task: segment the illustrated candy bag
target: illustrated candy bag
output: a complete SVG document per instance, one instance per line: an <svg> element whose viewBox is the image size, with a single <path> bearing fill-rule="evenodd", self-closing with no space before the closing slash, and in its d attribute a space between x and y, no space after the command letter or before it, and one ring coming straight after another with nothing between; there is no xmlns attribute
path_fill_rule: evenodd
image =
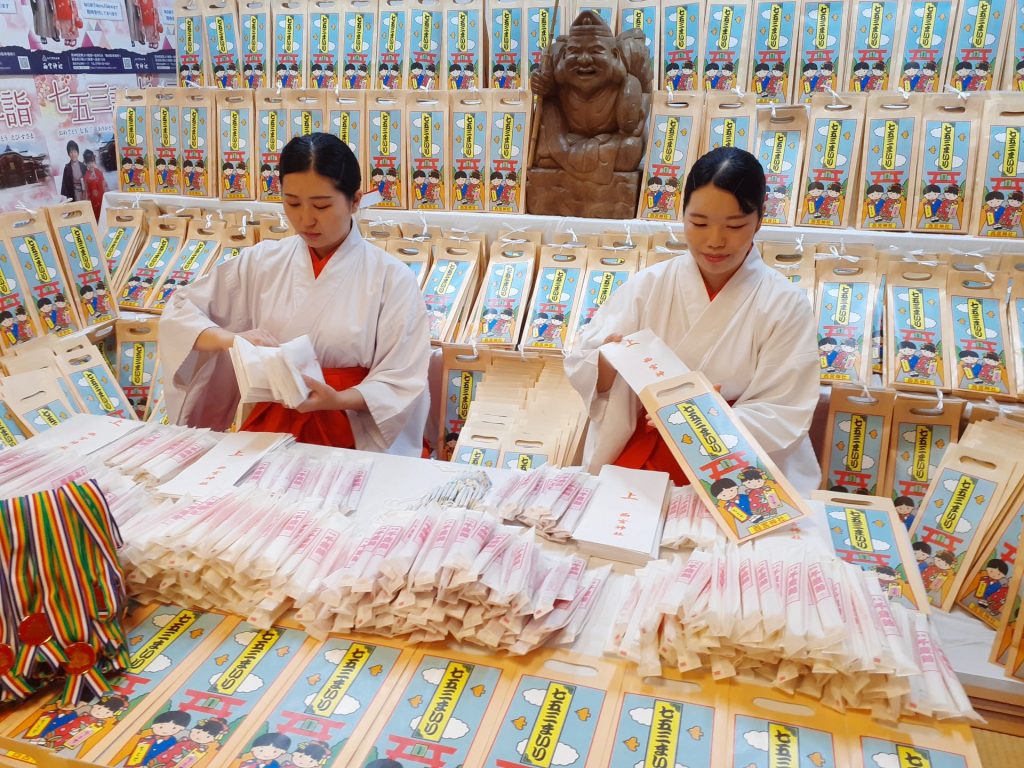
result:
<svg viewBox="0 0 1024 768"><path fill-rule="evenodd" d="M1012 606L1010 582L1015 566L1024 520L1023 500L1018 492L1002 512L1002 518L994 529L985 546L980 549L978 557L963 583L955 603L994 630L1000 626L1003 614Z"/></svg>
<svg viewBox="0 0 1024 768"><path fill-rule="evenodd" d="M45 381L30 387L31 392L12 392L11 380L7 381L5 397L9 398L10 407L20 424L32 435L38 435L71 419L76 410L70 406L60 388L55 381Z"/></svg>
<svg viewBox="0 0 1024 768"><path fill-rule="evenodd" d="M483 4L480 0L448 0L445 6L445 27L446 31L445 54L447 88L451 90L474 90L488 86L483 72L485 32L484 27L485 14Z"/></svg>
<svg viewBox="0 0 1024 768"><path fill-rule="evenodd" d="M523 57L525 34L525 15L524 0L493 0L489 5L490 55L490 87L496 89L518 89L523 86Z"/></svg>
<svg viewBox="0 0 1024 768"><path fill-rule="evenodd" d="M578 0L575 5L566 9L566 13L570 17L569 24L577 16L584 11L590 11L598 15L610 29L615 30L617 25L616 14L618 10L618 0Z"/></svg>
<svg viewBox="0 0 1024 768"><path fill-rule="evenodd" d="M767 241L760 243L759 247L763 260L767 264L781 273L791 282L806 293L809 304L814 305L816 293L816 285L815 254L811 252L804 252L802 243L793 244Z"/></svg>
<svg viewBox="0 0 1024 768"><path fill-rule="evenodd" d="M848 54L847 85L845 90L856 92L872 92L889 90L895 59L894 55L897 43L897 33L904 28L903 6L907 3L897 0L857 0L851 11L850 23L851 41Z"/></svg>
<svg viewBox="0 0 1024 768"><path fill-rule="evenodd" d="M255 94L256 129L259 176L257 199L262 202L280 202L282 198L279 174L280 154L289 137L289 129L288 114L283 95L272 89L259 89Z"/></svg>
<svg viewBox="0 0 1024 768"><path fill-rule="evenodd" d="M238 22L235 3L230 0L206 0L203 6L203 19L206 30L212 75L212 84L219 89L244 87L241 77L242 71L238 31Z"/></svg>
<svg viewBox="0 0 1024 768"><path fill-rule="evenodd" d="M909 531L918 515L920 502L926 494L931 482L949 447L956 443L959 433L959 425L965 402L951 398L935 402L919 397L897 394L893 411L890 451L884 490L891 496L900 520Z"/></svg>
<svg viewBox="0 0 1024 768"><path fill-rule="evenodd" d="M420 650L410 661L392 695L381 711L391 714L375 718L372 726L349 765L368 765L379 756L390 755L389 759L402 765L422 764L444 766L483 765L483 755L494 723L498 722L500 707L507 697L512 674L504 661L475 654L460 654L443 649L430 652Z"/></svg>
<svg viewBox="0 0 1024 768"><path fill-rule="evenodd" d="M874 268L870 261L862 259L854 265L843 261L825 261L819 265L817 277L818 283L817 315L818 319L818 341L822 382L856 382L867 383L870 379L872 327L873 310L877 292Z"/></svg>
<svg viewBox="0 0 1024 768"><path fill-rule="evenodd" d="M270 0L239 0L239 38L242 66L241 87L255 89L267 87L269 83L271 12Z"/></svg>
<svg viewBox="0 0 1024 768"><path fill-rule="evenodd" d="M0 397L0 451L4 448L14 447L28 439L29 435L26 435L26 430L20 425L11 408L5 400Z"/></svg>
<svg viewBox="0 0 1024 768"><path fill-rule="evenodd" d="M1008 289L1007 274L988 276L981 273L963 272L953 269L949 273L947 286L950 326L954 343L952 363L955 373L952 379L954 390L967 395L982 393L1000 399L1012 398L1016 390L1016 379L1008 349L1010 341L1006 325L1006 300Z"/></svg>
<svg viewBox="0 0 1024 768"><path fill-rule="evenodd" d="M950 371L950 342L952 338L948 321L945 272L938 269L894 260L887 276L887 312L886 325L889 337L885 345L887 357L887 385L897 389L933 391L937 388L947 391L951 388Z"/></svg>
<svg viewBox="0 0 1024 768"><path fill-rule="evenodd" d="M152 220L149 230L149 240L125 279L118 300L119 306L123 309L140 309L146 306L160 278L174 260L185 238L189 220L185 218L168 216Z"/></svg>
<svg viewBox="0 0 1024 768"><path fill-rule="evenodd" d="M490 123L488 159L487 188L488 211L499 213L525 213L524 179L525 175L530 114L530 104L524 91L496 91L489 94L489 119Z"/></svg>
<svg viewBox="0 0 1024 768"><path fill-rule="evenodd" d="M443 27L444 23L444 14L440 0L414 0L410 6L409 25L409 73L406 88L410 90L431 90L444 88L442 48L444 41Z"/></svg>
<svg viewBox="0 0 1024 768"><path fill-rule="evenodd" d="M706 5L706 14L704 18L704 42L702 52L701 78L703 91L730 91L739 84L747 82L747 61L748 41L753 21L750 17L751 8L749 2L723 2L719 0L711 0Z"/></svg>
<svg viewBox="0 0 1024 768"><path fill-rule="evenodd" d="M150 176L153 181L153 191L158 194L181 195L181 171L182 165L179 124L179 107L176 102L177 90L168 88L152 89L148 96L150 103L149 111L151 144L152 148L151 156Z"/></svg>
<svg viewBox="0 0 1024 768"><path fill-rule="evenodd" d="M745 93L742 97L735 93L712 93L705 94L704 124L700 152L704 153L723 146L736 147L753 152L756 131L757 97L754 93Z"/></svg>
<svg viewBox="0 0 1024 768"><path fill-rule="evenodd" d="M316 649L280 700L272 708L259 716L262 725L252 734L227 743L222 748L222 754L233 754L235 765L259 765L268 747L275 753L288 742L294 766L333 758L341 765L350 765L364 734L384 715L383 705L392 692L407 661L401 649L379 639L367 640L333 635ZM327 532L322 540L327 544L332 533Z"/></svg>
<svg viewBox="0 0 1024 768"><path fill-rule="evenodd" d="M839 558L875 575L887 599L908 609L928 612L928 604L915 554L912 548L908 532L888 499L823 491L815 491L810 498L823 504L835 553Z"/></svg>
<svg viewBox="0 0 1024 768"><path fill-rule="evenodd" d="M969 724L919 718L915 720L902 719L898 728L884 725L877 720L850 712L847 730L852 765L869 767L890 765L897 766L917 766L933 768L981 768L982 764Z"/></svg>
<svg viewBox="0 0 1024 768"><path fill-rule="evenodd" d="M218 146L220 162L217 169L220 174L220 200L254 200L253 174L256 156L254 149L254 110L253 93L244 91L218 93L217 101L219 128Z"/></svg>
<svg viewBox="0 0 1024 768"><path fill-rule="evenodd" d="M490 352L486 347L478 349L468 346L445 345L442 350L443 364L441 411L439 415L440 432L437 443L437 455L439 459L447 461L454 457L454 451L471 405L477 395L477 388L490 364Z"/></svg>
<svg viewBox="0 0 1024 768"><path fill-rule="evenodd" d="M519 338L528 305L536 260L536 247L531 243L504 243L496 240L492 245L489 262L486 267L479 300L473 312L474 321L466 327L465 342L502 348L511 348L515 346Z"/></svg>
<svg viewBox="0 0 1024 768"><path fill-rule="evenodd" d="M731 408L701 373L693 373L667 379L642 391L640 398L656 427L689 479L694 490L714 516L717 523L732 541L743 542L805 517L809 513L805 503L746 429Z"/></svg>
<svg viewBox="0 0 1024 768"><path fill-rule="evenodd" d="M41 328L36 312L35 304L31 299L31 294L26 293L25 283L9 243L0 239L0 349L7 351L15 348L38 336Z"/></svg>
<svg viewBox="0 0 1024 768"><path fill-rule="evenodd" d="M369 169L369 191L379 191L382 199L375 207L386 208L406 208L407 170L405 161L404 132L404 100L401 94L389 93L385 91L372 91L367 94L368 139L367 150L367 165Z"/></svg>
<svg viewBox="0 0 1024 768"><path fill-rule="evenodd" d="M964 234L968 231L968 221L972 207L973 191L983 103L981 99L973 98L964 99L954 95L936 95L929 99L923 126L923 138L919 146L919 181L914 198L914 225L911 231L926 232L933 231Z"/></svg>
<svg viewBox="0 0 1024 768"><path fill-rule="evenodd" d="M210 216L205 223L195 219L189 223L185 241L162 275L154 285L146 308L161 312L166 306L175 291L193 282L207 270L208 265L215 261L221 238L226 225L224 221L212 221Z"/></svg>
<svg viewBox="0 0 1024 768"><path fill-rule="evenodd" d="M273 85L278 88L305 88L306 36L307 14L308 9L306 0L285 0L279 5L274 7L274 30L273 35L274 51L273 62L274 74Z"/></svg>
<svg viewBox="0 0 1024 768"><path fill-rule="evenodd" d="M1024 154L1021 147L1021 140L1024 135L1024 92L1013 95L991 96L985 100L983 124L979 136L981 140L978 167L980 172L975 186L973 223L972 230L981 237L1012 239L1024 239Z"/></svg>
<svg viewBox="0 0 1024 768"><path fill-rule="evenodd" d="M753 58L749 89L759 104L789 104L793 90L796 42L799 29L796 0L756 0L752 25L753 35Z"/></svg>
<svg viewBox="0 0 1024 768"><path fill-rule="evenodd" d="M1012 32L1006 62L1003 88L1017 93L1024 92L1024 3L1017 2L1012 20Z"/></svg>
<svg viewBox="0 0 1024 768"><path fill-rule="evenodd" d="M17 264L14 280L15 290L27 301L38 318L40 332L45 336L65 336L83 328L76 304L77 290L64 272L58 251L54 246L46 217L41 213L15 211L0 216L0 229L8 241L11 260ZM33 331L29 313L17 311L21 304L13 307L13 324L8 320L9 333L13 332L19 341Z"/></svg>
<svg viewBox="0 0 1024 768"><path fill-rule="evenodd" d="M561 29L567 28L568 24L565 20L565 13L560 7L556 13L556 7L553 0L526 0L525 9L526 18L525 57L530 69L523 77L523 88L530 88L529 75L540 69L544 54L548 51L550 45L560 33Z"/></svg>
<svg viewBox="0 0 1024 768"><path fill-rule="evenodd" d="M658 92L653 95L646 165L637 218L651 220L678 221L680 217L682 194L686 173L697 157L702 101L701 94L678 94L671 92Z"/></svg>
<svg viewBox="0 0 1024 768"><path fill-rule="evenodd" d="M586 265L586 250L551 246L545 246L542 250L536 281L531 300L531 311L523 334L522 349L561 350L565 348L569 329L576 320L575 315L579 307L584 274Z"/></svg>
<svg viewBox="0 0 1024 768"><path fill-rule="evenodd" d="M800 17L799 78L796 97L801 103L809 103L814 93L828 93L829 89L836 91L842 90L842 74L840 70L845 59L845 38L847 31L847 2L842 0L802 0L799 10Z"/></svg>
<svg viewBox="0 0 1024 768"><path fill-rule="evenodd" d="M293 90L283 94L284 102L288 112L288 139L298 136L307 136L313 133L323 132L325 128L325 109L324 93L313 90Z"/></svg>
<svg viewBox="0 0 1024 768"><path fill-rule="evenodd" d="M800 210L799 223L807 226L830 227L844 227L850 217L850 209L856 209L851 203L857 174L866 97L853 94L844 95L840 102L827 95L816 94L811 99L811 129L805 166L804 198Z"/></svg>
<svg viewBox="0 0 1024 768"><path fill-rule="evenodd" d="M580 294L580 308L571 326L566 348L571 348L581 332L592 320L599 309L615 291L622 287L637 271L639 258L639 251L621 248L589 249L587 269Z"/></svg>
<svg viewBox="0 0 1024 768"><path fill-rule="evenodd" d="M475 290L476 282L477 255L467 249L449 247L439 248L435 245L433 263L424 285L423 291L430 327L430 339L435 342L444 342L454 340L467 298Z"/></svg>
<svg viewBox="0 0 1024 768"><path fill-rule="evenodd" d="M118 383L139 418L145 414L157 359L158 318L141 320L119 320L115 323Z"/></svg>
<svg viewBox="0 0 1024 768"><path fill-rule="evenodd" d="M146 193L151 191L149 180L148 102L146 93L141 89L127 89L118 92L115 101L115 121L119 184L120 191L134 193Z"/></svg>
<svg viewBox="0 0 1024 768"><path fill-rule="evenodd" d="M447 135L449 101L445 93L414 95L407 103L409 146L409 165L411 174L410 207L415 210L443 210L447 208L448 190L452 176L447 154L449 145Z"/></svg>
<svg viewBox="0 0 1024 768"><path fill-rule="evenodd" d="M108 208L106 212L106 230L102 240L101 252L111 278L111 287L120 284L123 268L133 262L141 243L146 224L144 212L139 208L124 209Z"/></svg>
<svg viewBox="0 0 1024 768"><path fill-rule="evenodd" d="M393 239L386 242L383 246L387 252L409 267L415 276L418 286L422 289L430 269L431 259L431 246L429 242L423 242L407 239Z"/></svg>
<svg viewBox="0 0 1024 768"><path fill-rule="evenodd" d="M256 244L257 228L251 225L244 224L239 226L227 226L221 233L220 247L217 257L208 264L204 275L208 273L221 264L232 260L240 255L241 251Z"/></svg>
<svg viewBox="0 0 1024 768"><path fill-rule="evenodd" d="M996 90L1003 65L1003 54L1012 30L1010 0L962 0L957 18L956 34L952 36L952 46L949 68L946 73L945 83L960 92L975 92Z"/></svg>
<svg viewBox="0 0 1024 768"><path fill-rule="evenodd" d="M779 107L773 110L758 110L757 138L755 142L755 153L765 170L768 189L763 222L767 224L792 225L796 222L797 197L795 193L801 175L805 141L808 128L807 111L802 107Z"/></svg>
<svg viewBox="0 0 1024 768"><path fill-rule="evenodd" d="M657 78L660 46L660 23L659 4L658 0L621 0L619 7L619 34L632 29L640 29L644 34L646 47L648 51L651 68Z"/></svg>
<svg viewBox="0 0 1024 768"><path fill-rule="evenodd" d="M135 419L136 415L128 402L106 360L96 348L90 345L78 351L67 352L59 356L57 362L59 370L74 388L75 394L84 406L85 412L101 416L112 416L125 419Z"/></svg>
<svg viewBox="0 0 1024 768"><path fill-rule="evenodd" d="M513 694L508 700L503 716L495 719L498 726L484 765L493 766L524 765L606 765L605 733L612 727L613 711L621 670L606 660L565 654L553 654L546 659L539 658L519 674Z"/></svg>
<svg viewBox="0 0 1024 768"><path fill-rule="evenodd" d="M179 88L206 86L206 77L205 38L202 14L202 9L198 0L177 0L174 10L176 19L176 57Z"/></svg>
<svg viewBox="0 0 1024 768"><path fill-rule="evenodd" d="M888 457L890 432L895 394L884 390L871 390L866 393L863 389L838 385L833 388L830 398L825 447L822 459L823 488L835 492L881 495Z"/></svg>
<svg viewBox="0 0 1024 768"><path fill-rule="evenodd" d="M954 0L909 0L905 13L901 45L899 49L900 70L898 83L900 88L911 93L939 93L943 88L945 68L953 34L956 29L954 23L955 9ZM893 79L898 74L894 70Z"/></svg>
<svg viewBox="0 0 1024 768"><path fill-rule="evenodd" d="M624 675L613 736L608 740L613 749L606 767L635 765L636 757L644 757L645 762L652 764L663 758L668 766L685 765L689 768L711 768L729 763L723 749L728 717L723 687L716 685L712 679L688 675L684 678L673 670L666 668L659 677L643 676L631 669Z"/></svg>
<svg viewBox="0 0 1024 768"><path fill-rule="evenodd" d="M451 98L451 147L450 152L452 172L451 198L451 209L457 211L484 211L486 206L486 184L488 136L488 107L485 94L454 94Z"/></svg>
<svg viewBox="0 0 1024 768"><path fill-rule="evenodd" d="M698 86L697 68L701 60L700 46L703 34L702 25L704 21L702 4L693 0L666 0L662 5L662 19L661 23L662 37L661 45L660 90L694 92L701 90Z"/></svg>
<svg viewBox="0 0 1024 768"><path fill-rule="evenodd" d="M409 29L414 8L411 3L404 0L382 0L379 7L378 25L377 64L375 75L375 88L385 90L403 90L406 85L406 76L408 68Z"/></svg>
<svg viewBox="0 0 1024 768"><path fill-rule="evenodd" d="M362 168L366 167L365 153L367 144L364 124L365 94L358 92L337 92L326 94L326 101L329 132L338 137L349 146Z"/></svg>
<svg viewBox="0 0 1024 768"><path fill-rule="evenodd" d="M339 70L342 48L342 12L340 0L310 0L309 5L307 52L308 50L308 71L306 83L309 89L333 90L338 86Z"/></svg>
<svg viewBox="0 0 1024 768"><path fill-rule="evenodd" d="M342 22L342 44L340 83L343 90L366 90L373 87L373 69L375 62L375 48L377 40L377 7L376 0L349 0L343 3L341 18Z"/></svg>
<svg viewBox="0 0 1024 768"><path fill-rule="evenodd" d="M181 162L181 180L182 194L187 197L213 197L218 195L215 146L216 142L216 108L213 92L200 89L187 89L179 93L179 142Z"/></svg>
<svg viewBox="0 0 1024 768"><path fill-rule="evenodd" d="M929 554L921 563L922 577L930 604L947 611L954 603L970 566L980 550L985 531L999 513L1008 480L1015 474L1015 464L1005 454L957 445L948 450L936 473L928 492L919 506L919 513L911 532L913 541L919 550ZM919 546L923 542L929 549Z"/></svg>
<svg viewBox="0 0 1024 768"><path fill-rule="evenodd" d="M909 202L919 160L916 144L920 139L920 127L923 119L924 97L916 93L903 97L887 93L873 93L868 96L865 138L862 156L862 186L857 218L858 227L866 230L889 231L906 231L911 226Z"/></svg>
<svg viewBox="0 0 1024 768"><path fill-rule="evenodd" d="M117 309L111 298L111 284L106 262L101 255L99 238L91 204L85 201L49 207L47 213L61 259L84 327L89 328L117 317Z"/></svg>
<svg viewBox="0 0 1024 768"><path fill-rule="evenodd" d="M1016 393L1018 400L1024 396L1024 276L1019 272L1015 272L1012 282L1009 309L1009 320L1012 348L1013 367L1017 388Z"/></svg>

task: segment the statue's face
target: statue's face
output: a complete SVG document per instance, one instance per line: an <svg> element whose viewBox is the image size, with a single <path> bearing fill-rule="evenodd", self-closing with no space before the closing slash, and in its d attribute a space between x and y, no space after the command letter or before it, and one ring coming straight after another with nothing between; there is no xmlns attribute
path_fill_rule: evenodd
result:
<svg viewBox="0 0 1024 768"><path fill-rule="evenodd" d="M586 93L593 92L610 84L621 82L625 75L625 68L616 50L617 46L614 38L585 35L570 35L566 43L561 58L556 67L555 76L558 83L566 83Z"/></svg>

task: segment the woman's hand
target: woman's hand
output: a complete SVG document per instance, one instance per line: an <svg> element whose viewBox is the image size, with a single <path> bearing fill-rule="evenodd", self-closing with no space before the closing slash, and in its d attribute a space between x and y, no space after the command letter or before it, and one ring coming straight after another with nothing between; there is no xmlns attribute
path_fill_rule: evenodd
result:
<svg viewBox="0 0 1024 768"><path fill-rule="evenodd" d="M608 391L611 387L617 374L615 370L607 361L604 356L599 354L598 359L598 375L596 389L598 394L602 394ZM623 335L616 333L612 333L605 338L601 345L622 342Z"/></svg>
<svg viewBox="0 0 1024 768"><path fill-rule="evenodd" d="M270 347L276 347L280 346L279 342L269 333L260 329L255 329L236 334L255 346Z"/></svg>
<svg viewBox="0 0 1024 768"><path fill-rule="evenodd" d="M307 376L303 376L304 381L311 391L309 397L294 410L303 413L328 410L341 410L359 412L368 412L368 407L364 398L358 390L353 388L339 391L322 382L318 381Z"/></svg>
<svg viewBox="0 0 1024 768"><path fill-rule="evenodd" d="M311 391L310 396L294 410L303 413L330 410L343 410L339 398L340 393L328 385L304 375L304 381Z"/></svg>
<svg viewBox="0 0 1024 768"><path fill-rule="evenodd" d="M644 415L646 423L649 428L655 428L654 422L651 416L648 412L644 411ZM721 389L721 384L715 384L714 387L715 391L720 393Z"/></svg>

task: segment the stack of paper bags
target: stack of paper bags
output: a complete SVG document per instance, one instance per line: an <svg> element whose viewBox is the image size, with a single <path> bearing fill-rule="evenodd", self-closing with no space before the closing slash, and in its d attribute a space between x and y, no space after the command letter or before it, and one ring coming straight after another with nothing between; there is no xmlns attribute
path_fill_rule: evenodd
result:
<svg viewBox="0 0 1024 768"><path fill-rule="evenodd" d="M243 403L274 402L281 403L290 408L295 408L307 399L311 390L305 382L305 376L324 384L323 374L311 341L308 336L304 335L276 347L256 346L241 336L236 336L230 354Z"/></svg>

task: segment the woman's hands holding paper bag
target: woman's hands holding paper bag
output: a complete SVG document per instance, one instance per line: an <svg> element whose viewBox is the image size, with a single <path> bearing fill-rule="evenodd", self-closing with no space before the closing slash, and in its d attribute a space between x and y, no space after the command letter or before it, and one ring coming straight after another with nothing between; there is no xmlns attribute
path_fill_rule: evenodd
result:
<svg viewBox="0 0 1024 768"><path fill-rule="evenodd" d="M294 409L301 413L330 410L346 410L364 412L368 410L365 400L357 390L352 388L340 391L334 389L327 384L307 376L303 376L304 381L311 391L309 397Z"/></svg>

